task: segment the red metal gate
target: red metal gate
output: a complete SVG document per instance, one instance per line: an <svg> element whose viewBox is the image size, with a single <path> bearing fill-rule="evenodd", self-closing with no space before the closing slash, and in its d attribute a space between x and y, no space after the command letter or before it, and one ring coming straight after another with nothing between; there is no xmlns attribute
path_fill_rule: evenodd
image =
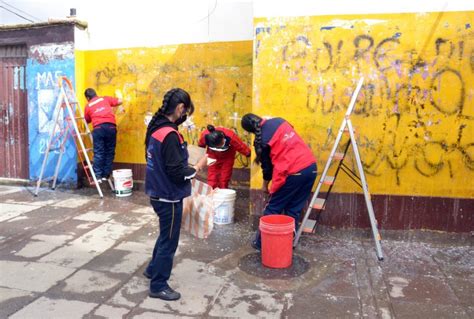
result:
<svg viewBox="0 0 474 319"><path fill-rule="evenodd" d="M25 68L27 52L26 47L17 45L13 46L4 46L0 47L0 177L23 179L28 179L29 175L28 168L28 126L27 97L25 78Z"/></svg>

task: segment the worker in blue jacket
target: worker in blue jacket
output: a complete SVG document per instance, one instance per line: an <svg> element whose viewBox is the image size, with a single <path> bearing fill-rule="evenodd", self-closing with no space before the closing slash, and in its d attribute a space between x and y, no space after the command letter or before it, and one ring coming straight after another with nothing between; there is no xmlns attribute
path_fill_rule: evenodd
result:
<svg viewBox="0 0 474 319"><path fill-rule="evenodd" d="M146 170L145 187L146 193L150 198L151 204L159 219L160 233L154 248L152 258L144 272L144 276L151 279L149 297L166 300L178 300L181 295L170 287L167 282L170 277L173 264L173 259L178 246L183 208L183 199L191 195L191 179L197 174L197 169L188 165L188 156L187 145L177 127L186 120L187 116L193 113L194 107L189 94L181 88L175 88L165 94L161 108L154 114L148 126L145 140L147 165Z"/></svg>

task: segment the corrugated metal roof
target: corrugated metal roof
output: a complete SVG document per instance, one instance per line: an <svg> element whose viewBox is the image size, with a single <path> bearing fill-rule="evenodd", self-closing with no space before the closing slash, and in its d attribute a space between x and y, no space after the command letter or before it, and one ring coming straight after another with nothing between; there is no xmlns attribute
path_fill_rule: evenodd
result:
<svg viewBox="0 0 474 319"><path fill-rule="evenodd" d="M6 45L4 46L0 46L0 58L17 58L26 57L28 56L27 47L24 45Z"/></svg>

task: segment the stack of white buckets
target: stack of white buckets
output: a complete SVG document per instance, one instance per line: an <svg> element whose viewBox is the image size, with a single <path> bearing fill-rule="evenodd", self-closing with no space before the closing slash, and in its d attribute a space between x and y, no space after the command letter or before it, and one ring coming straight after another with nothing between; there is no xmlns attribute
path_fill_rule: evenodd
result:
<svg viewBox="0 0 474 319"><path fill-rule="evenodd" d="M236 191L231 189L215 189L212 196L214 211L214 224L223 225L233 223L234 219L234 208L236 197ZM118 197L126 197L132 195L133 183L133 175L131 169L121 169L113 171L113 175L115 190L115 195Z"/></svg>

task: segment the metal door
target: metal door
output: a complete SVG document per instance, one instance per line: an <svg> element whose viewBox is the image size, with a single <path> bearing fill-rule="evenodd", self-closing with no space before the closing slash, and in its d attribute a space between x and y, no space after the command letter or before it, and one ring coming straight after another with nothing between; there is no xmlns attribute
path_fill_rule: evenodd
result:
<svg viewBox="0 0 474 319"><path fill-rule="evenodd" d="M28 123L27 100L27 93L25 85L25 69L27 52L26 46L18 45L0 46L0 177L20 179L28 179L29 175L28 168Z"/></svg>

